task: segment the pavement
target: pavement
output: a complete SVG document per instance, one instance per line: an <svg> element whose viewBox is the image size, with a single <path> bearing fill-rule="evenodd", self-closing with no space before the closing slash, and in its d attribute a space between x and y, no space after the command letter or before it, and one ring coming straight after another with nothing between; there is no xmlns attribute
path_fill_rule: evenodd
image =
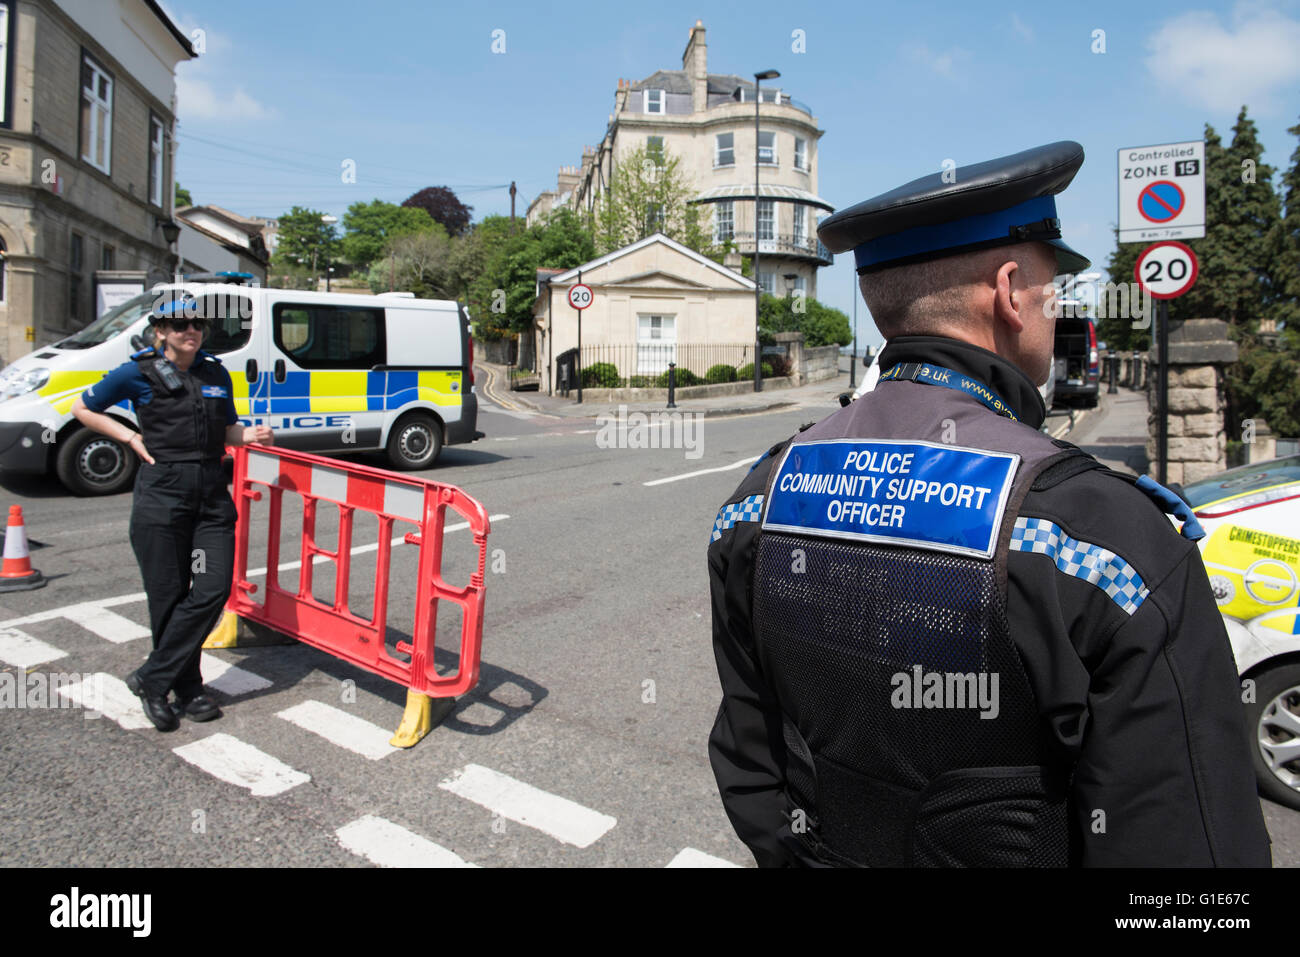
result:
<svg viewBox="0 0 1300 957"><path fill-rule="evenodd" d="M509 391L508 367L478 360L475 367L485 374L480 386L494 402L508 409L537 412L566 418L589 419L608 414L617 414L621 407L627 412L660 412L666 409L666 401L576 402L576 390L568 397L549 395L543 391ZM676 398L676 410L680 412L697 412L709 416L755 414L809 405L838 405L836 398L840 393L851 390L849 373L846 369L834 378L794 388L777 388L758 393L746 393L705 398Z"/></svg>

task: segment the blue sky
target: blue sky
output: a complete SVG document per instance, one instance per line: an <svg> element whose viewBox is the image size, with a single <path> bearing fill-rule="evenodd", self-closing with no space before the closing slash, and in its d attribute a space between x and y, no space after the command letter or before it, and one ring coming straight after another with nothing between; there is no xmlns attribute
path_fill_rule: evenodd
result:
<svg viewBox="0 0 1300 957"><path fill-rule="evenodd" d="M277 215L297 203L341 216L350 203L378 198L398 202L425 185L450 185L479 217L509 211L508 182L518 183L518 213L603 134L618 78L640 79L661 68L678 69L690 26L699 18L706 25L710 72L747 74L775 67L785 92L811 106L821 128L819 193L837 207L847 206L954 161L960 166L1060 139L1079 140L1088 154L1080 175L1058 202L1067 240L1101 264L1113 246L1117 148L1200 138L1206 121L1227 139L1239 106L1248 104L1272 165L1283 169L1297 143L1285 130L1300 120L1300 2L1024 4L921 3L899 4L680 3L668 0L642 5L574 2L563 5L375 1L362 5L331 0L167 0L165 5L185 31L202 30L203 57L178 67L179 128L178 179L196 198L248 214ZM852 314L855 285L849 256L819 274L819 299ZM858 306L860 340L877 339L864 306ZM356 161L356 183L341 182L343 161ZM491 52L496 30L504 31L505 53ZM1104 32L1105 53L1093 53L1098 29ZM806 52L795 52L795 30L803 31Z"/></svg>

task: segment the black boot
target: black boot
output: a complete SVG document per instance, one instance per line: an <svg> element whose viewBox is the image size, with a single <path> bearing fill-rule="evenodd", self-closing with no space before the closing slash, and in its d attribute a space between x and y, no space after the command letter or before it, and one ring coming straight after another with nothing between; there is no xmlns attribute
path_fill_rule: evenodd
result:
<svg viewBox="0 0 1300 957"><path fill-rule="evenodd" d="M179 726L179 720L169 705L165 696L156 696L147 694L136 672L131 672L124 681L131 692L141 698L144 713L160 732L168 732L176 730Z"/></svg>

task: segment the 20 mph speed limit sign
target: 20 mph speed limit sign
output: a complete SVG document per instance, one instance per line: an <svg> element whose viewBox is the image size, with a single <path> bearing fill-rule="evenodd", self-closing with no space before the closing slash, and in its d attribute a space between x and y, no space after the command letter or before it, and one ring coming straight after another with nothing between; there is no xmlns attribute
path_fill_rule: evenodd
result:
<svg viewBox="0 0 1300 957"><path fill-rule="evenodd" d="M1198 274L1198 261L1193 251L1182 242L1169 241L1154 244L1145 249L1138 258L1135 269L1135 277L1140 285L1155 299L1171 299L1183 295L1193 286Z"/></svg>
<svg viewBox="0 0 1300 957"><path fill-rule="evenodd" d="M592 291L589 286L580 283L574 285L569 289L567 298L570 306L580 311L591 306L593 299Z"/></svg>

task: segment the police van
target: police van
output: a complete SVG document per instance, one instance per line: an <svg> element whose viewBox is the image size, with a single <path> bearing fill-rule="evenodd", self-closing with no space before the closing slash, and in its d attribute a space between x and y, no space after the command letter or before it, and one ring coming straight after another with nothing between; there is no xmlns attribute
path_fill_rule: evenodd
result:
<svg viewBox="0 0 1300 957"><path fill-rule="evenodd" d="M157 286L113 309L77 333L16 360L0 372L0 471L11 473L53 473L76 494L110 494L131 487L138 457L128 448L79 424L70 414L76 396L131 357L133 335L148 337L148 319L153 309L210 322L203 349L221 359L232 379L237 414L244 424L267 424L275 430L277 446L312 452L386 451L393 468L408 470L432 467L443 446L479 439L468 317L457 302L417 299L410 293L364 295L250 287L239 273L201 277L214 280ZM137 428L128 401L106 410L109 415Z"/></svg>

